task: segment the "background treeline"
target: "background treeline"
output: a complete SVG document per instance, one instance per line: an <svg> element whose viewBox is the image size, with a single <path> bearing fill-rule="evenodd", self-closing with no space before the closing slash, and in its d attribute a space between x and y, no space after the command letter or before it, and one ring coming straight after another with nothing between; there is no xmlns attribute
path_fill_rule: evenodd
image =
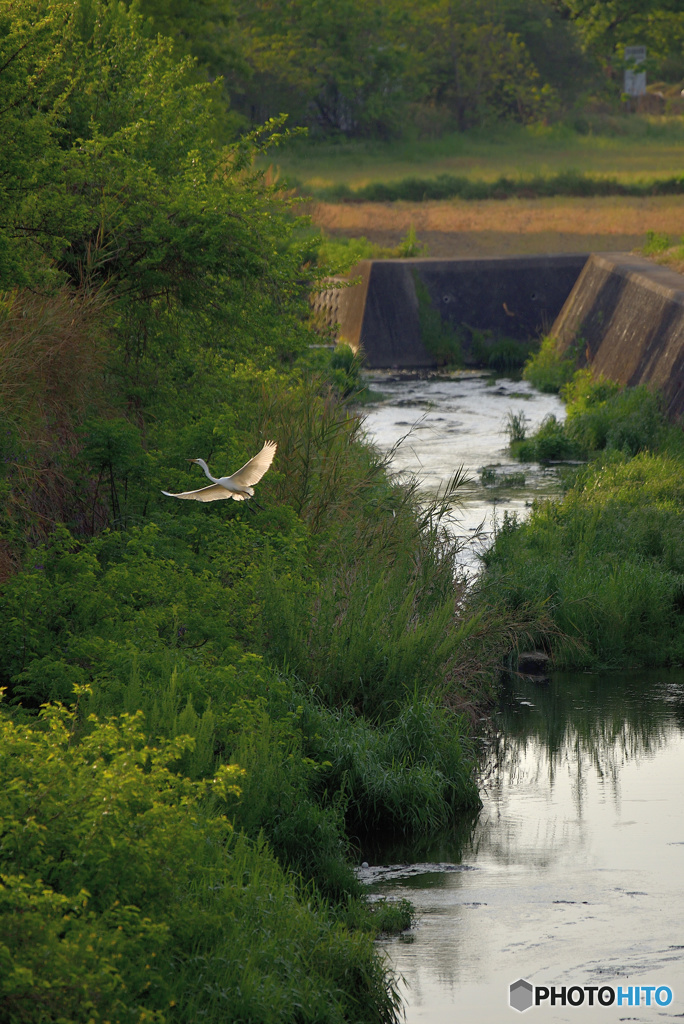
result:
<svg viewBox="0 0 684 1024"><path fill-rule="evenodd" d="M196 0L192 3L141 0L140 8L155 30L173 38L177 53L196 56L199 70L210 79L223 76L223 93L217 114L226 133L287 113L292 125L301 125L320 135L387 137L411 129L428 137L503 120L527 122L565 114L594 100L618 104L622 90L625 45L647 45L649 81L680 82L684 77L684 13L678 0L417 0L342 0L334 5L315 0Z"/></svg>
<svg viewBox="0 0 684 1024"><path fill-rule="evenodd" d="M482 701L515 627L465 609L455 546L442 528L443 501L422 508L413 489L391 481L342 396L355 388L356 363L315 349L308 296L317 279L320 242L301 229L289 200L252 167L275 125L226 147L215 142L222 87L197 80L197 70L131 8L103 0L0 0L0 732L0 1018L13 1024L71 1021L391 1021L398 1015L393 979L372 945L378 929L407 927L410 907L367 903L350 865L370 834L430 832L478 809L469 714ZM246 504L175 502L161 494L202 484L188 459L201 455L222 474L241 465L268 438L278 442L277 459L258 489L265 510L254 514Z"/></svg>

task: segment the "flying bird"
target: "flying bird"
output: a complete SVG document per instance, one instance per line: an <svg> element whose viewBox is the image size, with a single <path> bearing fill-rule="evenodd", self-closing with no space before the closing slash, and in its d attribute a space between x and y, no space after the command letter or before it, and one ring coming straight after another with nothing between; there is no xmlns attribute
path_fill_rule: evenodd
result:
<svg viewBox="0 0 684 1024"><path fill-rule="evenodd" d="M162 490L165 495L182 499L190 499L205 502L231 498L237 501L246 500L254 496L253 485L260 481L271 465L277 448L277 442L266 441L261 451L231 476L216 478L212 476L204 459L191 459L190 462L200 465L208 478L212 481L211 485L196 490L173 494Z"/></svg>

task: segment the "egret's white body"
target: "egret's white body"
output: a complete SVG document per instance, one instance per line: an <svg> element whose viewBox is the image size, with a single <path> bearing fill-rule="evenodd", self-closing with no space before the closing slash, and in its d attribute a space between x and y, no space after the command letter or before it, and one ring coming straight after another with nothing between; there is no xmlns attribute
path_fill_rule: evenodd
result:
<svg viewBox="0 0 684 1024"><path fill-rule="evenodd" d="M261 451L231 476L216 478L212 476L205 461L201 459L189 460L201 466L212 484L196 490L174 494L162 491L165 495L183 499L188 499L206 502L224 499L231 499L241 501L251 498L254 494L253 485L259 481L271 466L277 447L275 442L267 441Z"/></svg>

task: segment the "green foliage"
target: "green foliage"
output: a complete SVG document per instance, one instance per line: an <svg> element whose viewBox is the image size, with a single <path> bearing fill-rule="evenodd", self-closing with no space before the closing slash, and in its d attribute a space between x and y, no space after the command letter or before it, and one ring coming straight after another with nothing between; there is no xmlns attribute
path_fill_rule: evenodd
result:
<svg viewBox="0 0 684 1024"><path fill-rule="evenodd" d="M126 525L127 519L126 499L128 494L129 479L142 482L148 464L141 442L140 432L126 419L107 419L86 422L82 458L98 475L98 487L104 476L109 486L109 497L111 505L111 522L113 526ZM99 497L96 490L94 501Z"/></svg>
<svg viewBox="0 0 684 1024"><path fill-rule="evenodd" d="M647 240L641 251L646 256L657 255L667 250L671 244L669 235L649 230L647 233Z"/></svg>
<svg viewBox="0 0 684 1024"><path fill-rule="evenodd" d="M525 475L523 472L503 473L498 473L495 467L484 467L480 474L480 481L483 486L488 487L506 488L517 487L523 487L525 484Z"/></svg>
<svg viewBox="0 0 684 1024"><path fill-rule="evenodd" d="M346 0L331 7L308 0L300 0L295 4L280 0L275 3L236 3L237 9L249 28L244 38L246 55L253 76L247 89L260 120L282 110L284 99L295 119L325 133L360 134L384 134L394 129L406 98L406 70L409 57L401 36L406 20L403 10L385 0L367 4Z"/></svg>
<svg viewBox="0 0 684 1024"><path fill-rule="evenodd" d="M416 270L412 270L413 277L418 304L418 308L421 336L421 340L427 351L436 357L439 365L459 366L463 363L462 341L459 335L450 324L444 321L439 310L434 308L427 288Z"/></svg>
<svg viewBox="0 0 684 1024"><path fill-rule="evenodd" d="M527 523L505 519L492 549L486 554L487 580L505 609L535 608L549 613L557 631L547 637L557 664L571 667L677 664L683 662L684 564L680 556L684 527L681 499L684 466L681 430L664 422L658 397L644 387L625 389L605 379L593 380L589 371L581 371L563 391L568 404L566 423L548 420L534 437L515 446L521 456L555 459L592 455L595 460L579 473L562 501L535 505Z"/></svg>
<svg viewBox="0 0 684 1024"><path fill-rule="evenodd" d="M659 396L644 385L629 390L603 377L594 378L590 369L576 372L570 381L563 386L562 394L567 404L567 418L562 424L552 415L546 418L532 438L516 438L510 430L512 452L523 461L551 461L583 459L590 454L604 450L621 450L632 456L644 449L657 448L665 429Z"/></svg>
<svg viewBox="0 0 684 1024"><path fill-rule="evenodd" d="M682 175L635 181L623 181L609 175L596 176L570 169L553 174L515 177L501 176L493 180L474 179L442 172L426 178L411 177L392 181L373 181L353 189L345 184L326 186L305 186L306 193L331 202L394 202L398 201L415 202L446 200L452 198L472 200L521 198L525 199L558 196L635 196L680 195L684 189Z"/></svg>
<svg viewBox="0 0 684 1024"><path fill-rule="evenodd" d="M427 246L418 240L415 228L411 223L406 235L400 242L397 248L397 255L403 258L417 258L427 255Z"/></svg>
<svg viewBox="0 0 684 1024"><path fill-rule="evenodd" d="M346 710L335 713L312 707L305 713L304 726L308 734L307 748L321 765L320 784L345 791L347 820L355 834L393 831L411 833L433 831L452 822L454 810L480 806L477 790L468 767L470 752L464 721L427 699L414 695L413 699L404 702L393 719L383 728L372 728L366 720Z"/></svg>
<svg viewBox="0 0 684 1024"><path fill-rule="evenodd" d="M348 933L312 895L305 904L264 846L236 836L224 814L239 794L240 770L224 765L209 782L189 782L171 768L191 742L186 737L152 747L146 741L139 714L102 722L91 717L86 734L76 741L74 714L49 706L43 713L43 727L15 725L1 717L3 872L0 894L2 978L0 992L3 1017L14 1024L46 1020L45 1013L75 1021L158 1021L195 1018L199 1010L207 1020L244 1019L288 1022L297 1013L302 1019L328 1021L393 1019L394 995L385 986L384 970L372 955L370 936Z"/></svg>
<svg viewBox="0 0 684 1024"><path fill-rule="evenodd" d="M10 0L0 7L1 97L12 108L3 218L0 319L0 398L3 414L0 531L0 682L8 693L2 724L0 1016L11 1021L114 1020L392 1021L399 1008L393 985L371 942L378 927L406 927L409 912L371 911L349 866L349 827L372 806L374 819L410 831L449 821L477 800L465 722L441 710L443 696L460 705L459 658L477 656L479 617L468 617L455 584L457 547L442 527L450 497L423 508L414 489L389 480L385 460L364 443L362 425L341 396L358 386L358 360L341 346L317 376L298 357L314 339L306 297L323 271L288 202L251 165L265 138L255 134L226 149L213 142L216 88L151 30L134 6L86 0L66 5ZM161 493L196 488L199 471L187 461L202 456L218 474L236 469L267 439L278 441L277 460L259 487L260 511L246 504L177 502ZM347 724L375 752L368 762L354 754L354 797L337 752ZM317 753L306 715L315 700L334 760ZM370 776L388 772L387 787Z"/></svg>
<svg viewBox="0 0 684 1024"><path fill-rule="evenodd" d="M414 258L426 255L427 246L418 240L415 229L411 224L406 234L396 246L383 246L369 241L364 236L356 237L328 237L322 235L318 244L318 262L321 267L335 267L338 273L347 271L362 259L399 258Z"/></svg>
<svg viewBox="0 0 684 1024"><path fill-rule="evenodd" d="M360 372L363 360L362 354L353 350L349 345L340 342L331 355L330 366L333 372L332 381L344 399L361 391L364 387Z"/></svg>
<svg viewBox="0 0 684 1024"><path fill-rule="evenodd" d="M507 0L503 7L503 18L506 29L517 34L524 43L542 81L549 84L556 92L565 109L580 102L597 87L596 68L590 57L583 51L580 34L576 25L566 17L560 5L547 3L543 0Z"/></svg>
<svg viewBox="0 0 684 1024"><path fill-rule="evenodd" d="M542 82L519 35L506 29L499 9L488 3L475 8L438 0L417 5L411 0L398 4L380 0L364 5L352 0L327 8L310 0L301 0L296 4L237 3L244 31L244 53L252 75L242 80L239 104L262 120L286 108L295 119L321 134L386 137L401 131L406 122L409 102L426 111L437 105L459 129L505 117L525 121L545 113L553 107L553 90Z"/></svg>
<svg viewBox="0 0 684 1024"><path fill-rule="evenodd" d="M39 136L29 188L23 163L11 163L3 186L12 197L0 235L13 271L0 278L0 287L51 276L94 287L106 284L115 303L128 356L138 357L153 345L176 343L178 307L202 314L208 328L222 306L255 287L261 308L269 297L283 307L304 298L304 284L299 277L300 264L283 196L249 168L251 159L265 138L277 135L277 124L228 148L217 147L210 136L211 114L206 101L213 87L192 81L191 62L175 63L168 40L147 38L139 13L101 0L88 4L64 6L59 23L46 14L49 29L60 36L53 76L60 82L78 79L79 88L53 95L31 64L17 64L15 90L47 114L38 122L34 116L17 122L15 146L30 151L33 127ZM29 0L16 0L26 11L26 53L39 52L48 33ZM253 310L241 332L244 337L266 326ZM276 350L283 346L272 326L270 331ZM12 91L2 100L12 103ZM21 46L22 39L6 45Z"/></svg>
<svg viewBox="0 0 684 1024"><path fill-rule="evenodd" d="M527 435L527 417L524 411L515 414L511 409L507 416L505 431L509 439L510 444L518 443L525 440Z"/></svg>
<svg viewBox="0 0 684 1024"><path fill-rule="evenodd" d="M468 328L470 336L470 346L472 358L475 364L502 372L518 370L522 367L528 357L533 343L529 341L522 341L495 334L495 332Z"/></svg>
<svg viewBox="0 0 684 1024"><path fill-rule="evenodd" d="M585 448L569 435L564 423L559 422L555 415L551 414L545 418L533 437L511 442L511 452L521 461L553 462L581 458L586 454Z"/></svg>
<svg viewBox="0 0 684 1024"><path fill-rule="evenodd" d="M552 335L542 337L539 350L531 356L525 365L523 372L523 378L529 381L540 391L550 393L557 393L571 380L576 368L576 345L562 359L557 352L557 341Z"/></svg>
<svg viewBox="0 0 684 1024"><path fill-rule="evenodd" d="M675 0L612 0L608 3L597 0L562 0L559 10L574 21L588 50L596 55L606 68L623 70L624 62L624 46L637 43L647 46L650 70L658 72L674 54L681 61L682 43L684 39L684 19L680 4Z"/></svg>

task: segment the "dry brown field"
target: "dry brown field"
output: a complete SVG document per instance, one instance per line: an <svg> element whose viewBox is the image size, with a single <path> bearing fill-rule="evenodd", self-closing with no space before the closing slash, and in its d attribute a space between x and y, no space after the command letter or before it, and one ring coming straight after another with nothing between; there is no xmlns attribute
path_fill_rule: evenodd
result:
<svg viewBox="0 0 684 1024"><path fill-rule="evenodd" d="M643 246L648 230L667 234L678 243L684 234L684 196L643 198L614 197L521 199L470 201L455 200L415 203L339 203L311 202L306 209L314 223L331 236L363 236L381 245L396 245L413 224L420 241L427 244L429 257L480 257L559 252L624 251Z"/></svg>

